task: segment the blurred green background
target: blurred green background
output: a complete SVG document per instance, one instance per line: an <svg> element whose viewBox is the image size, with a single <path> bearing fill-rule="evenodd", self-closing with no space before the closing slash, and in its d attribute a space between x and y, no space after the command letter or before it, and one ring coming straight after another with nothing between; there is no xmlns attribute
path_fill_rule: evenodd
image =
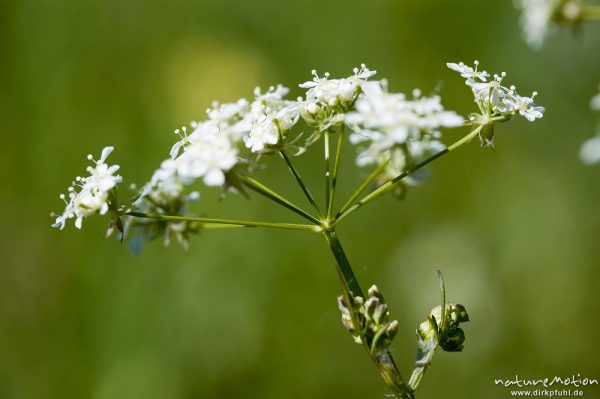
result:
<svg viewBox="0 0 600 399"><path fill-rule="evenodd" d="M3 150L0 159L0 398L176 399L180 398L381 398L386 391L369 359L342 328L335 302L339 289L333 261L323 239L301 232L250 230L209 232L192 240L190 253L153 242L137 257L115 240L102 240L106 219L90 218L79 232L69 223L65 231L51 230L49 212L63 210L58 196L85 167L88 152L98 156L103 145L116 146L111 162L118 163L127 182L143 183L168 153L177 127L203 117L212 100L228 101L251 96L252 88L281 82L299 96L298 83L309 80L311 68L346 77L362 61L389 80L391 90L408 92L417 86L427 93L440 84L445 106L467 115L472 109L472 95L459 77L445 68L445 62L478 59L488 71L506 71L523 94L539 90L538 102L548 109L545 117L533 125L520 118L497 128L497 152L481 152L476 142L432 164L433 179L399 203L388 197L365 208L340 226L339 235L364 287L377 282L401 326L393 349L401 369L407 375L414 359L415 327L438 302L436 266L445 269L449 300L465 304L473 321L465 325L467 340L463 354L438 353L419 390L419 398L508 398L507 389L494 386L493 379L519 376L535 378L577 373L600 379L598 288L600 168L583 166L578 159L579 144L594 133L597 118L587 106L597 87L600 61L600 26L584 26L580 33L556 35L537 53L521 41L517 12L510 1L376 0L263 1L3 0L0 4L0 124ZM208 191L198 211L211 216L293 221L298 219L261 198L230 197L221 203ZM278 161L259 177L300 203L302 197ZM355 168L350 148L344 159L340 193L348 193L365 173ZM297 160L305 176L320 175L319 153ZM467 131L454 130L445 134L448 144ZM600 387L586 389L586 397L600 397Z"/></svg>

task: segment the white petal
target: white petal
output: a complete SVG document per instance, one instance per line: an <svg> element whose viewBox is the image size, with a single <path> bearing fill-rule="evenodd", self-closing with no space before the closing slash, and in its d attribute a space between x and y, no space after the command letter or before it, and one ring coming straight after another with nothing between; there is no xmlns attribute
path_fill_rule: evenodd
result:
<svg viewBox="0 0 600 399"><path fill-rule="evenodd" d="M102 151L101 157L99 161L99 162L104 163L104 162L108 156L114 149L114 147L110 146L106 146Z"/></svg>
<svg viewBox="0 0 600 399"><path fill-rule="evenodd" d="M204 183L208 186L220 186L224 184L225 180L225 176L223 172L219 169L212 169L208 171L204 177Z"/></svg>

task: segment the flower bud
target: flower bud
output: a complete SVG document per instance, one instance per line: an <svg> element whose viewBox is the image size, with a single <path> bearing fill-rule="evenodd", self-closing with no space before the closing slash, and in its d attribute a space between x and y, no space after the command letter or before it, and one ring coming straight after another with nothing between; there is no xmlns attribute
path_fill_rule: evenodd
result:
<svg viewBox="0 0 600 399"><path fill-rule="evenodd" d="M386 331L387 338L391 341L393 340L396 335L398 331L398 320L394 320L387 324Z"/></svg>

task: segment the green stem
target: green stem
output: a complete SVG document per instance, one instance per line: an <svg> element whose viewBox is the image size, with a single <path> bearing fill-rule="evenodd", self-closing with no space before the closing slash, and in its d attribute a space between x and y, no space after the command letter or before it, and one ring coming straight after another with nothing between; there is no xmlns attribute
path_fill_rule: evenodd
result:
<svg viewBox="0 0 600 399"><path fill-rule="evenodd" d="M298 206L293 203L275 192L266 186L254 179L248 176L240 174L239 176L242 181L246 186L260 194L289 209L308 220L316 224L320 225L321 221L302 209Z"/></svg>
<svg viewBox="0 0 600 399"><path fill-rule="evenodd" d="M412 392L404 381L388 348L378 352L371 351L372 343L372 336L370 341L364 336L362 344L377 368L389 389L393 392L396 398L401 398L406 399L413 398ZM336 266L342 285L345 298L351 295L364 297L363 292L355 276L348 259L334 229L326 230L323 233L333 255L336 260Z"/></svg>
<svg viewBox="0 0 600 399"><path fill-rule="evenodd" d="M446 327L446 300L445 285L442 270L438 268L437 270L440 287L441 305L441 318L442 324L439 330L441 331L445 331Z"/></svg>
<svg viewBox="0 0 600 399"><path fill-rule="evenodd" d="M310 203L320 216L323 217L323 214L318 206L315 201L307 186L303 181L297 170L293 165L290 158L288 156L283 150L280 150L279 153L282 158L286 163L290 171L294 177L296 181L301 188L306 197Z"/></svg>
<svg viewBox="0 0 600 399"><path fill-rule="evenodd" d="M344 291L348 291L352 296L359 296L364 297L364 294L352 269L350 263L336 234L335 230L333 230L324 232L325 237L330 247L332 253L336 260L339 273L342 277L342 280Z"/></svg>
<svg viewBox="0 0 600 399"><path fill-rule="evenodd" d="M389 159L383 163L376 168L362 183L358 188L350 197L344 204L341 208L336 217L337 220L340 215L344 214L353 204L356 200L371 184L383 171L390 161Z"/></svg>
<svg viewBox="0 0 600 399"><path fill-rule="evenodd" d="M480 125L468 134L445 149L426 159L418 163L401 174L388 181L384 184L366 196L343 212L338 213L339 216L336 219L336 223L362 206L368 203L389 191L392 187L407 176L446 154L451 152L468 143L479 134L481 130L485 125Z"/></svg>
<svg viewBox="0 0 600 399"><path fill-rule="evenodd" d="M341 154L343 146L344 138L344 125L342 124L339 131L333 170L331 186L331 192L327 206L327 213L326 217L327 221L331 220L331 216L333 208L334 201L338 175L341 158Z"/></svg>
<svg viewBox="0 0 600 399"><path fill-rule="evenodd" d="M325 169L325 204L326 208L328 208L331 196L331 177L330 154L330 131L326 130L324 134L324 147Z"/></svg>
<svg viewBox="0 0 600 399"><path fill-rule="evenodd" d="M126 212L125 215L142 218L146 218L165 221L181 221L201 223L210 228L214 228L219 225L225 228L225 226L232 227L262 227L292 230L301 230L313 232L321 232L321 227L317 225L310 225L286 223L280 223L253 221L236 220L213 218L193 217L169 215L153 214L138 212Z"/></svg>
<svg viewBox="0 0 600 399"><path fill-rule="evenodd" d="M580 16L581 19L585 21L600 21L600 6L587 6L582 9Z"/></svg>

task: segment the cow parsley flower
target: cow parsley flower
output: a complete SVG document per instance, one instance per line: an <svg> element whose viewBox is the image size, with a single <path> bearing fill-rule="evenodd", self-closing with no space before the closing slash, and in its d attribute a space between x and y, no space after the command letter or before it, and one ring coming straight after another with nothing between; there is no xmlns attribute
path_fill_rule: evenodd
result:
<svg viewBox="0 0 600 399"><path fill-rule="evenodd" d="M529 121L532 122L543 117L544 108L536 105L532 102L536 95L537 97L537 92L533 92L532 97L524 97L519 95L513 90L509 90L501 101L503 103L498 105L500 112L504 114L512 114L517 112Z"/></svg>
<svg viewBox="0 0 600 399"><path fill-rule="evenodd" d="M329 79L330 74L327 72L320 78L315 69L312 71L313 79L299 85L302 88L308 89L306 96L307 102L314 103L320 103L324 105L335 106L341 104L347 104L352 102L356 93L357 88L369 78L374 75L377 71L371 71L363 63L360 69L354 68L354 75L347 78L339 79Z"/></svg>
<svg viewBox="0 0 600 399"><path fill-rule="evenodd" d="M487 78L491 76L485 71L478 71L479 62L476 60L474 63L475 67L474 68L467 65L462 62L456 63L447 63L447 67L459 73L463 78L467 79L467 84L469 85L475 83L476 81L487 82Z"/></svg>
<svg viewBox="0 0 600 399"><path fill-rule="evenodd" d="M243 138L245 145L253 152L263 152L268 145L272 146L278 144L280 139L284 137L287 131L296 124L299 118L300 106L298 102L284 99L285 95L289 92L288 88L279 85L271 88L264 94L259 88L255 88L255 100L251 103L249 111L239 126L240 130L246 133Z"/></svg>
<svg viewBox="0 0 600 399"><path fill-rule="evenodd" d="M190 144L186 146L183 152L179 157L175 159L176 163L177 174L183 181L190 182L198 178L202 177L205 184L209 186L219 186L225 184L225 173L238 163L238 149L227 134L216 129L212 131L206 131L196 136Z"/></svg>
<svg viewBox="0 0 600 399"><path fill-rule="evenodd" d="M387 163L387 167L401 172L411 165L412 161L421 159L427 148L435 149L444 147L437 140L441 135L438 129L455 127L463 125L464 118L452 111L444 110L439 96L426 97L418 90L413 91L413 99L409 99L402 93L388 93L385 82L370 82L362 85L362 93L356 102L356 111L348 113L345 118L345 122L352 127L354 132L350 137L351 142L364 146L356 161L359 166Z"/></svg>
<svg viewBox="0 0 600 399"><path fill-rule="evenodd" d="M353 75L347 78L335 79L330 79L330 75L327 71L321 78L314 69L312 72L313 79L299 85L302 88L308 89L304 100L301 114L303 118L308 124L318 126L321 131L325 130L334 125L341 123L344 120L342 114L348 111L361 91L361 88L371 76L375 75L376 71L372 71L362 64L360 68L353 68Z"/></svg>
<svg viewBox="0 0 600 399"><path fill-rule="evenodd" d="M583 162L587 164L595 164L600 162L600 124L599 124L597 133L595 137L591 138L584 142L580 149L580 157ZM591 99L590 104L590 108L594 111L600 111L600 92Z"/></svg>
<svg viewBox="0 0 600 399"><path fill-rule="evenodd" d="M577 1L567 0L516 0L516 6L522 10L520 21L525 39L530 46L535 49L539 49L543 44L544 40L551 31L555 24L561 24L572 28L580 22L582 7Z"/></svg>
<svg viewBox="0 0 600 399"><path fill-rule="evenodd" d="M186 185L177 174L177 160L167 159L161 163L160 168L155 171L150 181L145 184L140 194L133 204L134 211L152 214L177 215L186 215L188 205L200 199L200 193L195 190L185 195ZM165 221L147 218L128 217L126 221L126 226L125 230L129 236L129 245L135 255L140 253L143 247L144 241L162 237L164 245L168 246L174 237L187 251L190 235L199 231L199 224L189 221Z"/></svg>
<svg viewBox="0 0 600 399"><path fill-rule="evenodd" d="M274 119L272 116L265 115L261 115L258 119L254 120L248 136L244 136L244 142L249 149L253 152L262 152L267 145L276 145L279 141L279 131Z"/></svg>
<svg viewBox="0 0 600 399"><path fill-rule="evenodd" d="M534 103L534 99L538 92L534 92L531 97L520 96L516 91L515 86L506 87L503 83L507 73L495 74L491 80L486 79L489 75L485 72L481 73L477 72L478 63L476 60L474 69L462 63L448 63L447 65L450 69L459 73L465 79L465 84L471 87L474 97L474 101L478 106L480 113L469 116L472 123L483 125L493 123L494 121L507 120L518 114L522 116L531 122L543 117L544 107L538 106Z"/></svg>
<svg viewBox="0 0 600 399"><path fill-rule="evenodd" d="M520 22L526 40L530 46L537 49L541 47L544 41L552 22L553 16L559 8L561 0L518 0L517 5L522 11Z"/></svg>
<svg viewBox="0 0 600 399"><path fill-rule="evenodd" d="M593 97L592 98L590 102L590 108L594 111L600 111L600 92ZM599 86L599 92L600 90L600 84Z"/></svg>
<svg viewBox="0 0 600 399"><path fill-rule="evenodd" d="M582 161L586 164L594 164L600 162L600 132L596 136L585 141L580 150L580 157Z"/></svg>
<svg viewBox="0 0 600 399"><path fill-rule="evenodd" d="M108 156L114 149L114 147L105 147L102 151L100 159L95 161L90 154L87 158L95 163L94 167L88 166L86 170L90 174L87 178L78 176L73 183L68 189L68 198L63 194L59 197L65 201L66 207L62 215L57 216L55 223L51 226L63 229L67 219L75 218L75 226L81 230L83 218L97 213L104 214L108 211L111 205L110 191L118 184L122 182L122 177L114 174L119 170L119 165L114 165L110 166L105 162Z"/></svg>

